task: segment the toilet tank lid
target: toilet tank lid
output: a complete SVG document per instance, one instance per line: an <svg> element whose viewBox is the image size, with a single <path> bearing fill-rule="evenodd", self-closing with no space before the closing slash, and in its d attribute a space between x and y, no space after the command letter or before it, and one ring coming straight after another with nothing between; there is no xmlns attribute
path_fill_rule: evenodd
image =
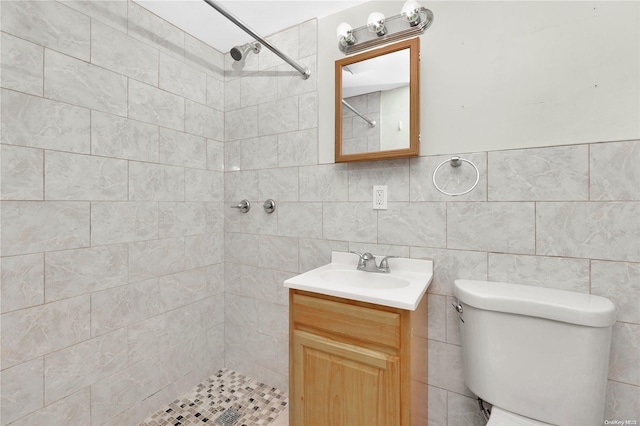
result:
<svg viewBox="0 0 640 426"><path fill-rule="evenodd" d="M462 302L470 306L480 309L538 317L564 322L594 327L607 327L616 322L616 308L608 298L587 294L548 288L517 284L459 279L454 282L454 295Z"/></svg>

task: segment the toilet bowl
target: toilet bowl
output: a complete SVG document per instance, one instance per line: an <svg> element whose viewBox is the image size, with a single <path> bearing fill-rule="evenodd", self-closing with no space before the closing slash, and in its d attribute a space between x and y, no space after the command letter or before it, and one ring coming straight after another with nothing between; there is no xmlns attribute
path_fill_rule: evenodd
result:
<svg viewBox="0 0 640 426"><path fill-rule="evenodd" d="M616 318L615 305L604 297L540 287L485 281L455 280L454 293L458 303L455 307L459 315L465 385L476 395L493 406L488 425L513 426L527 425L602 426L612 328Z"/></svg>
<svg viewBox="0 0 640 426"><path fill-rule="evenodd" d="M540 422L540 421L518 415L502 409L498 407L492 407L491 414L486 426L554 426L549 423Z"/></svg>

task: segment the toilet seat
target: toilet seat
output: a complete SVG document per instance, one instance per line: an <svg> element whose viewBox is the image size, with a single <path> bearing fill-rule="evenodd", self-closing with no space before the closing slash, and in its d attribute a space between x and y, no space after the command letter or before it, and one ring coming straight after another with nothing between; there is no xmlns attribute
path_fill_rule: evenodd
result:
<svg viewBox="0 0 640 426"><path fill-rule="evenodd" d="M518 415L495 406L493 406L491 410L491 414L488 422L485 426L552 426L551 424L542 422L529 418Z"/></svg>

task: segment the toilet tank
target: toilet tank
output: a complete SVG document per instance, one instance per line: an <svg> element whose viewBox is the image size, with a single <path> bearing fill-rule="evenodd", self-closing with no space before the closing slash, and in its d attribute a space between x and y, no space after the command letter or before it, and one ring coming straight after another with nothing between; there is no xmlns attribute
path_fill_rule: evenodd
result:
<svg viewBox="0 0 640 426"><path fill-rule="evenodd" d="M556 425L571 426L602 426L604 408L612 327L616 317L615 305L606 298L585 294L539 287L485 281L455 280L454 293L462 309L459 322L461 333L465 384L477 396L494 405L517 414Z"/></svg>

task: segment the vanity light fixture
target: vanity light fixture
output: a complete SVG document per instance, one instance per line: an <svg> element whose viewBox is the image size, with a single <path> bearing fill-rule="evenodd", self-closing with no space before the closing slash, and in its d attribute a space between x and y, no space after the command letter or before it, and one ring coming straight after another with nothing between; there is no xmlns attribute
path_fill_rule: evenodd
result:
<svg viewBox="0 0 640 426"><path fill-rule="evenodd" d="M434 15L430 10L420 6L416 0L407 0L401 9L401 13L387 18L382 13L374 12L369 15L366 25L354 29L347 23L341 23L337 28L338 47L341 52L348 54L359 52L380 45L414 37L423 34L433 21Z"/></svg>
<svg viewBox="0 0 640 426"><path fill-rule="evenodd" d="M386 35L387 31L385 27L385 18L383 14L379 12L374 12L369 15L367 22L367 26L371 32L374 32L378 37Z"/></svg>

